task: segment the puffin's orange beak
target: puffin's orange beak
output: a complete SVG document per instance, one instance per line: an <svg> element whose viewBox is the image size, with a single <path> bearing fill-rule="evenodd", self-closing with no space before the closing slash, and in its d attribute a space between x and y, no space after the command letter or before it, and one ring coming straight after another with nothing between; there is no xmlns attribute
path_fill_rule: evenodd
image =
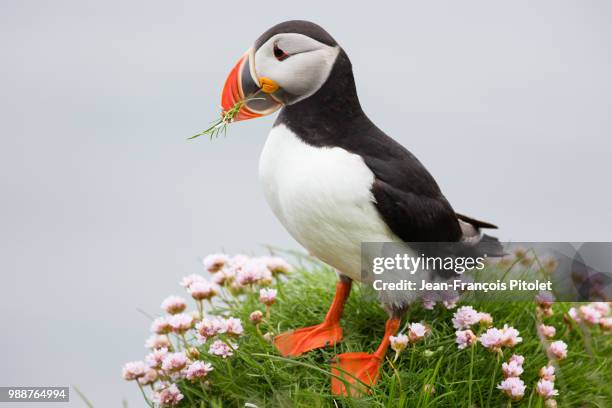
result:
<svg viewBox="0 0 612 408"><path fill-rule="evenodd" d="M237 121L255 118L267 115L272 113L279 109L282 105L278 100L274 98L273 94L279 87L274 81L268 78L258 78L255 69L254 50L251 48L242 56L230 72L223 87L221 104L224 113L235 107L239 103L243 103L233 121Z"/></svg>

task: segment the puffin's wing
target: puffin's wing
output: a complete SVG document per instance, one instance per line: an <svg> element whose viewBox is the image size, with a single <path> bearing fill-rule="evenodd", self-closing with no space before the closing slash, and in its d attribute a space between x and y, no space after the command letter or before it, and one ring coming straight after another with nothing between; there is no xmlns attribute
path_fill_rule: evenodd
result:
<svg viewBox="0 0 612 408"><path fill-rule="evenodd" d="M350 146L351 150L361 155L364 161L374 175L374 181L371 188L377 210L392 232L405 242L453 242L461 240L465 234L465 227L469 226L479 236L479 228L496 228L491 224L477 220L456 213L442 193L434 178L414 155L403 146L387 135L369 121L369 126L364 126L363 132L358 133L361 137Z"/></svg>
<svg viewBox="0 0 612 408"><path fill-rule="evenodd" d="M452 242L457 241L461 238L462 232L455 213L446 199L441 195L437 197L431 197L414 192L400 189L380 179L376 178L372 186L372 192L376 201L375 205L380 215L393 233L406 242Z"/></svg>
<svg viewBox="0 0 612 408"><path fill-rule="evenodd" d="M371 189L375 205L381 217L394 234L406 242L453 242L461 240L461 229L455 212L440 190L435 180L419 160L403 146L376 127L373 123L369 122L367 126L363 126L362 131L356 133L359 137L347 139L352 142L348 150L360 155L375 177Z"/></svg>

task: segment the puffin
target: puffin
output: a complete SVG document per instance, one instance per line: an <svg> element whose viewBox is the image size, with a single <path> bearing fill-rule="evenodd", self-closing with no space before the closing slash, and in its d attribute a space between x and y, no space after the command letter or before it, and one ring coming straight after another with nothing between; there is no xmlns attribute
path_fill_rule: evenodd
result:
<svg viewBox="0 0 612 408"><path fill-rule="evenodd" d="M353 281L361 282L361 242L477 242L488 236L480 230L497 226L455 212L432 176L414 155L375 125L364 112L359 101L351 63L345 51L328 32L318 25L308 21L294 20L280 23L265 31L235 64L224 84L221 103L224 113L239 106L233 121L250 120L280 111L266 140L259 160L259 179L266 199L274 214L294 239L312 255L335 269L338 275L334 299L322 323L282 333L275 337L274 344L282 356L297 356L341 341L343 332L340 321ZM350 352L337 355L332 363L331 391L337 395L357 395L363 392L362 386L373 387L378 378L382 361L390 345L389 337L397 333L410 302L395 300L381 303L388 314L383 337L378 348L372 352Z"/></svg>

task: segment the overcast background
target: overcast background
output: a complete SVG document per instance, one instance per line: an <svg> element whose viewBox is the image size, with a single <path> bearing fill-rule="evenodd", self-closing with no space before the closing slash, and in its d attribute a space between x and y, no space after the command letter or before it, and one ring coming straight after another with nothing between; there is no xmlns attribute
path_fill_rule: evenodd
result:
<svg viewBox="0 0 612 408"><path fill-rule="evenodd" d="M163 296L181 291L176 281L185 274L201 271L199 257L214 251L260 253L262 244L298 248L267 207L257 181L257 160L273 117L235 124L225 139L185 141L217 115L221 88L231 66L262 32L275 23L294 18L311 19L326 28L346 50L353 63L361 102L372 120L416 154L433 173L455 210L499 224L502 240L611 241L610 194L612 117L612 3L608 1L473 1L403 2L261 1L4 1L0 2L0 269L3 277L0 286L0 385L78 385L97 407L119 407L125 397L133 408L144 405L134 384L124 384L119 375L124 361L142 358L150 322L136 308L156 314ZM84 406L73 393L71 406Z"/></svg>

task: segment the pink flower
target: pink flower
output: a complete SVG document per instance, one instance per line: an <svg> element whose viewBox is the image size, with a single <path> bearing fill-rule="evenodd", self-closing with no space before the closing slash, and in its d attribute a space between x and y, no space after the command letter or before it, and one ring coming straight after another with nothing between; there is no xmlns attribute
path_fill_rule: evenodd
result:
<svg viewBox="0 0 612 408"><path fill-rule="evenodd" d="M551 355L560 360L565 359L567 356L567 344L564 342L560 340L551 343L548 350Z"/></svg>
<svg viewBox="0 0 612 408"><path fill-rule="evenodd" d="M231 258L228 266L237 273L238 272L252 259L247 256L241 254L237 254L239 255L236 255Z"/></svg>
<svg viewBox="0 0 612 408"><path fill-rule="evenodd" d="M489 349L492 351L499 351L504 343L504 335L502 331L496 328L490 328L480 336L480 342L484 347Z"/></svg>
<svg viewBox="0 0 612 408"><path fill-rule="evenodd" d="M599 322L600 326L601 326L602 330L607 331L611 331L612 329L612 318L610 317L606 318L601 318Z"/></svg>
<svg viewBox="0 0 612 408"><path fill-rule="evenodd" d="M158 369L161 368L163 361L168 355L168 349L162 348L153 351L145 357L145 362L149 367Z"/></svg>
<svg viewBox="0 0 612 408"><path fill-rule="evenodd" d="M210 299L219 293L216 286L205 280L194 282L190 285L188 290L192 297L196 300L200 300Z"/></svg>
<svg viewBox="0 0 612 408"><path fill-rule="evenodd" d="M242 324L240 319L231 317L225 320L225 331L228 335L235 336L240 336L244 331Z"/></svg>
<svg viewBox="0 0 612 408"><path fill-rule="evenodd" d="M568 314L575 322L580 323L581 321L581 319L579 313L576 308L573 307L568 310Z"/></svg>
<svg viewBox="0 0 612 408"><path fill-rule="evenodd" d="M556 400L552 399L548 399L544 401L544 407L547 408L557 408L558 406Z"/></svg>
<svg viewBox="0 0 612 408"><path fill-rule="evenodd" d="M239 284L244 286L249 285L256 283L268 283L272 281L272 274L265 263L260 259L257 258L249 260L246 264L244 264L238 273L236 279Z"/></svg>
<svg viewBox="0 0 612 408"><path fill-rule="evenodd" d="M260 302L267 306L270 306L276 302L277 290L275 289L271 289L263 288L261 289L260 290L260 296L259 298Z"/></svg>
<svg viewBox="0 0 612 408"><path fill-rule="evenodd" d="M586 306L580 306L579 310L582 318L584 320L590 324L598 324L602 316L600 312L595 308L589 305L584 305Z"/></svg>
<svg viewBox="0 0 612 408"><path fill-rule="evenodd" d="M158 374L156 370L154 369L148 369L145 373L145 375L139 378L138 379L138 383L141 385L146 385L153 384L158 378Z"/></svg>
<svg viewBox="0 0 612 408"><path fill-rule="evenodd" d="M479 315L479 322L482 326L487 327L488 327L492 326L493 322L493 320L492 316L488 313L481 312L477 315Z"/></svg>
<svg viewBox="0 0 612 408"><path fill-rule="evenodd" d="M464 349L473 345L476 343L477 338L473 331L469 329L465 330L460 330L456 331L456 344L458 345L458 349Z"/></svg>
<svg viewBox="0 0 612 408"><path fill-rule="evenodd" d="M424 298L423 297L422 302L423 308L427 310L433 310L436 304L436 301Z"/></svg>
<svg viewBox="0 0 612 408"><path fill-rule="evenodd" d="M522 366L524 362L524 357L520 355L514 354L513 354L509 360L509 362L514 362L520 366Z"/></svg>
<svg viewBox="0 0 612 408"><path fill-rule="evenodd" d="M151 327L151 331L157 334L164 334L168 333L172 331L172 327L169 323L168 317L158 317L152 322Z"/></svg>
<svg viewBox="0 0 612 408"><path fill-rule="evenodd" d="M241 285L236 281L235 280L229 285L229 289L230 293L234 296L237 296L243 293L245 287Z"/></svg>
<svg viewBox="0 0 612 408"><path fill-rule="evenodd" d="M428 332L428 328L422 324L420 323L411 323L408 327L408 335L410 342L414 343L421 340L422 339L426 336Z"/></svg>
<svg viewBox="0 0 612 408"><path fill-rule="evenodd" d="M479 322L480 318L479 313L470 306L462 306L455 312L452 320L453 326L457 329L465 329Z"/></svg>
<svg viewBox="0 0 612 408"><path fill-rule="evenodd" d="M512 377L519 377L523 372L524 371L521 364L520 364L515 360L510 360L509 362L505 363L502 364L502 370L505 378Z"/></svg>
<svg viewBox="0 0 612 408"><path fill-rule="evenodd" d="M548 326L544 324L540 324L538 328L539 333L544 337L548 338L552 338L556 335L556 330L554 326Z"/></svg>
<svg viewBox="0 0 612 408"><path fill-rule="evenodd" d="M193 327L194 319L192 315L182 313L173 315L169 318L169 323L172 328L173 332L180 334L184 333Z"/></svg>
<svg viewBox="0 0 612 408"><path fill-rule="evenodd" d="M189 362L188 358L184 352L177 352L175 353L168 353L163 359L161 367L164 372L169 373L178 372L185 368Z"/></svg>
<svg viewBox="0 0 612 408"><path fill-rule="evenodd" d="M145 343L145 348L154 349L168 348L172 345L171 344L167 336L165 335L160 335L154 334L147 339Z"/></svg>
<svg viewBox="0 0 612 408"><path fill-rule="evenodd" d="M537 313L542 316L545 317L550 317L554 315L554 312L552 306L545 307L537 306L536 309Z"/></svg>
<svg viewBox="0 0 612 408"><path fill-rule="evenodd" d="M442 302L446 309L451 310L455 308L458 301L459 301L459 297L458 296L447 299L442 301L444 302Z"/></svg>
<svg viewBox="0 0 612 408"><path fill-rule="evenodd" d="M503 345L509 347L513 347L520 342L522 342L522 338L519 335L519 331L505 324L502 330L502 338Z"/></svg>
<svg viewBox="0 0 612 408"><path fill-rule="evenodd" d="M247 269L249 270L242 270L236 274L236 282L240 285L245 286L255 284L258 280L259 275L257 274L255 270L251 269Z"/></svg>
<svg viewBox="0 0 612 408"><path fill-rule="evenodd" d="M590 306L600 312L602 316L604 316L608 315L610 311L610 307L608 303L606 302L592 302Z"/></svg>
<svg viewBox="0 0 612 408"><path fill-rule="evenodd" d="M196 282L205 281L205 278L198 274L192 274L187 276L186 276L180 281L180 285L186 289L189 289L192 284Z"/></svg>
<svg viewBox="0 0 612 408"><path fill-rule="evenodd" d="M161 381L156 383L155 383L152 388L156 393L159 393L170 385L171 384L165 381ZM155 399L155 396L152 397Z"/></svg>
<svg viewBox="0 0 612 408"><path fill-rule="evenodd" d="M180 313L186 309L187 305L186 301L182 298L177 296L169 296L162 302L161 307L163 309L168 313L173 315Z"/></svg>
<svg viewBox="0 0 612 408"><path fill-rule="evenodd" d="M554 295L550 292L546 291L543 291L538 293L536 297L536 302L540 307L545 308L550 308L553 304L555 299Z"/></svg>
<svg viewBox="0 0 612 408"><path fill-rule="evenodd" d="M254 311L250 314L249 319L253 324L259 324L263 319L263 314L261 311L257 310L255 311Z"/></svg>
<svg viewBox="0 0 612 408"><path fill-rule="evenodd" d="M233 355L233 349L227 344L221 340L217 340L211 344L209 348L209 353L224 358L224 359ZM235 346L232 348L236 348Z"/></svg>
<svg viewBox="0 0 612 408"><path fill-rule="evenodd" d="M558 391L554 388L554 384L551 380L541 379L536 383L536 391L542 398L546 399L551 398L558 395Z"/></svg>
<svg viewBox="0 0 612 408"><path fill-rule="evenodd" d="M267 267L273 275L282 274L287 274L291 272L292 268L290 264L282 258L274 256L269 257L264 257L264 261Z"/></svg>
<svg viewBox="0 0 612 408"><path fill-rule="evenodd" d="M204 268L209 272L213 273L221 270L224 266L228 264L230 260L228 256L224 254L212 254L205 257L203 261Z"/></svg>
<svg viewBox="0 0 612 408"><path fill-rule="evenodd" d="M558 262L557 261L554 257L550 256L545 256L540 259L542 266L545 271L545 272L552 273L556 270L558 266Z"/></svg>
<svg viewBox="0 0 612 408"><path fill-rule="evenodd" d="M199 339L204 342L208 339L222 333L226 332L226 327L225 320L217 317L210 318L206 317L201 322L196 325L196 331L197 329Z"/></svg>
<svg viewBox="0 0 612 408"><path fill-rule="evenodd" d="M407 347L409 340L408 336L404 334L399 334L396 336L389 336L390 345L393 350L398 353L402 351Z"/></svg>
<svg viewBox="0 0 612 408"><path fill-rule="evenodd" d="M508 397L514 400L518 400L522 398L524 394L526 387L523 381L517 377L508 377L499 384L497 388L504 392Z"/></svg>
<svg viewBox="0 0 612 408"><path fill-rule="evenodd" d="M183 395L175 384L171 384L170 386L155 394L154 401L162 407L172 407L178 405L179 403L184 397Z"/></svg>
<svg viewBox="0 0 612 408"><path fill-rule="evenodd" d="M144 376L147 369L146 364L142 361L132 361L134 362L129 362L124 365L122 369L122 375L123 379L128 381L135 380Z"/></svg>
<svg viewBox="0 0 612 408"><path fill-rule="evenodd" d="M213 282L218 285L224 285L229 282L233 280L236 275L236 272L232 269L228 268L224 268L213 275Z"/></svg>
<svg viewBox="0 0 612 408"><path fill-rule="evenodd" d="M539 372L539 376L543 379L551 381L555 381L555 370L554 366L550 365L541 368Z"/></svg>
<svg viewBox="0 0 612 408"><path fill-rule="evenodd" d="M189 380L193 380L200 379L206 377L208 373L214 369L210 363L206 363L202 361L195 361L186 368L184 372L184 377Z"/></svg>

